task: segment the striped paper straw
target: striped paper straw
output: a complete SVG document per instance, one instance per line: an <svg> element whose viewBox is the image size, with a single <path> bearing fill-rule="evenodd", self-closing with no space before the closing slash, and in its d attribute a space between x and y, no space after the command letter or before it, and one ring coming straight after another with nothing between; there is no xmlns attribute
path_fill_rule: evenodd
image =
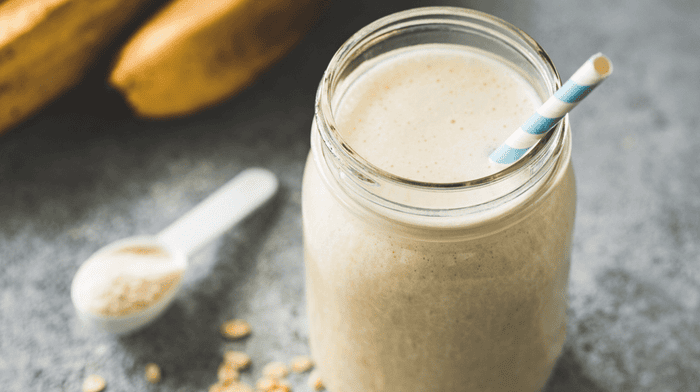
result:
<svg viewBox="0 0 700 392"><path fill-rule="evenodd" d="M566 115L573 108L582 100L599 84L612 73L612 62L601 53L597 53L587 60L555 94L551 97L520 127L500 146L489 156L490 160L495 163L508 165L517 161Z"/></svg>

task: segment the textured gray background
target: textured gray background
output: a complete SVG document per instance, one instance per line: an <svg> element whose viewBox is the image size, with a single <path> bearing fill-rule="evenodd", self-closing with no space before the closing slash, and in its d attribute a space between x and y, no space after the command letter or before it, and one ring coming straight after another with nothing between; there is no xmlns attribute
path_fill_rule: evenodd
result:
<svg viewBox="0 0 700 392"><path fill-rule="evenodd" d="M0 138L0 388L4 391L78 391L85 375L95 372L106 377L109 391L202 391L215 381L215 371L224 349L235 348L250 352L256 366L242 378L252 384L265 363L307 353L308 324L305 316L300 210L300 181L307 152L315 89L328 60L347 37L366 24L389 13L419 5L462 5L495 14L523 28L546 49L565 79L589 56L599 50L612 57L615 74L571 114L574 139L573 157L578 183L578 206L570 290L570 324L566 347L546 391L700 391L700 170L700 22L699 0L632 0L418 1L337 0L301 45L244 93L202 114L179 121L151 122L134 119L118 97L102 85L108 58L76 89L29 121ZM94 333L80 326L69 300L69 285L79 265L95 250L121 237L158 232L242 169L254 165L270 168L281 178L282 190L273 202L194 257L185 289L161 320L137 334L120 338ZM235 317L247 319L255 329L251 338L239 343L227 343L217 334L221 321ZM143 364L157 361L165 371L162 383L152 387L143 380ZM294 377L298 392L308 390L303 377Z"/></svg>

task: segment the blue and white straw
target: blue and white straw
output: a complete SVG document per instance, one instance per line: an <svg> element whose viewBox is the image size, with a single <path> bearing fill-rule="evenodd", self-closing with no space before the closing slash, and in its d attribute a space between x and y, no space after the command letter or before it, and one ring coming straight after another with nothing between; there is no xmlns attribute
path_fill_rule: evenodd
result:
<svg viewBox="0 0 700 392"><path fill-rule="evenodd" d="M587 60L555 94L551 97L520 127L500 146L488 158L495 163L509 165L517 161L566 115L573 108L582 100L599 84L612 73L612 64L608 58L601 53L597 53Z"/></svg>

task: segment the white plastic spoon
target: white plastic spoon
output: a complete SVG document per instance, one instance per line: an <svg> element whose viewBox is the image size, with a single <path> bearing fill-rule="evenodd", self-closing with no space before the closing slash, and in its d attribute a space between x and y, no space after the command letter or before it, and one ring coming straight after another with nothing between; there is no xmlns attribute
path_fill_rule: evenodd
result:
<svg viewBox="0 0 700 392"><path fill-rule="evenodd" d="M206 244L226 231L262 205L274 195L279 184L274 174L265 169L252 168L243 171L175 222L156 235L132 237L117 241L100 249L81 265L72 282L71 298L80 319L89 325L114 334L124 334L143 327L158 317L169 305L179 290L189 257ZM106 295L114 300L112 305L104 304Z"/></svg>

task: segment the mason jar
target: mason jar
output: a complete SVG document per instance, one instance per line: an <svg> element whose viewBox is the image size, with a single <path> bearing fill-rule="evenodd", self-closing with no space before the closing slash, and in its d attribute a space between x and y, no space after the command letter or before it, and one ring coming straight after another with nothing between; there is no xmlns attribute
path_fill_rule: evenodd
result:
<svg viewBox="0 0 700 392"><path fill-rule="evenodd" d="M482 12L452 7L426 7L396 13L372 23L352 36L336 53L323 76L317 92L310 150L304 173L302 195L307 310L310 323L310 350L326 388L332 392L443 391L538 391L546 384L565 341L570 250L576 203L575 179L570 161L571 138L568 115L519 161L487 176L462 182L434 183L403 178L382 169L359 154L340 136L335 117L345 92L366 69L363 65L382 54L426 44L462 45L482 50L518 69L544 102L561 86L560 76L544 50L529 36L511 24Z"/></svg>

